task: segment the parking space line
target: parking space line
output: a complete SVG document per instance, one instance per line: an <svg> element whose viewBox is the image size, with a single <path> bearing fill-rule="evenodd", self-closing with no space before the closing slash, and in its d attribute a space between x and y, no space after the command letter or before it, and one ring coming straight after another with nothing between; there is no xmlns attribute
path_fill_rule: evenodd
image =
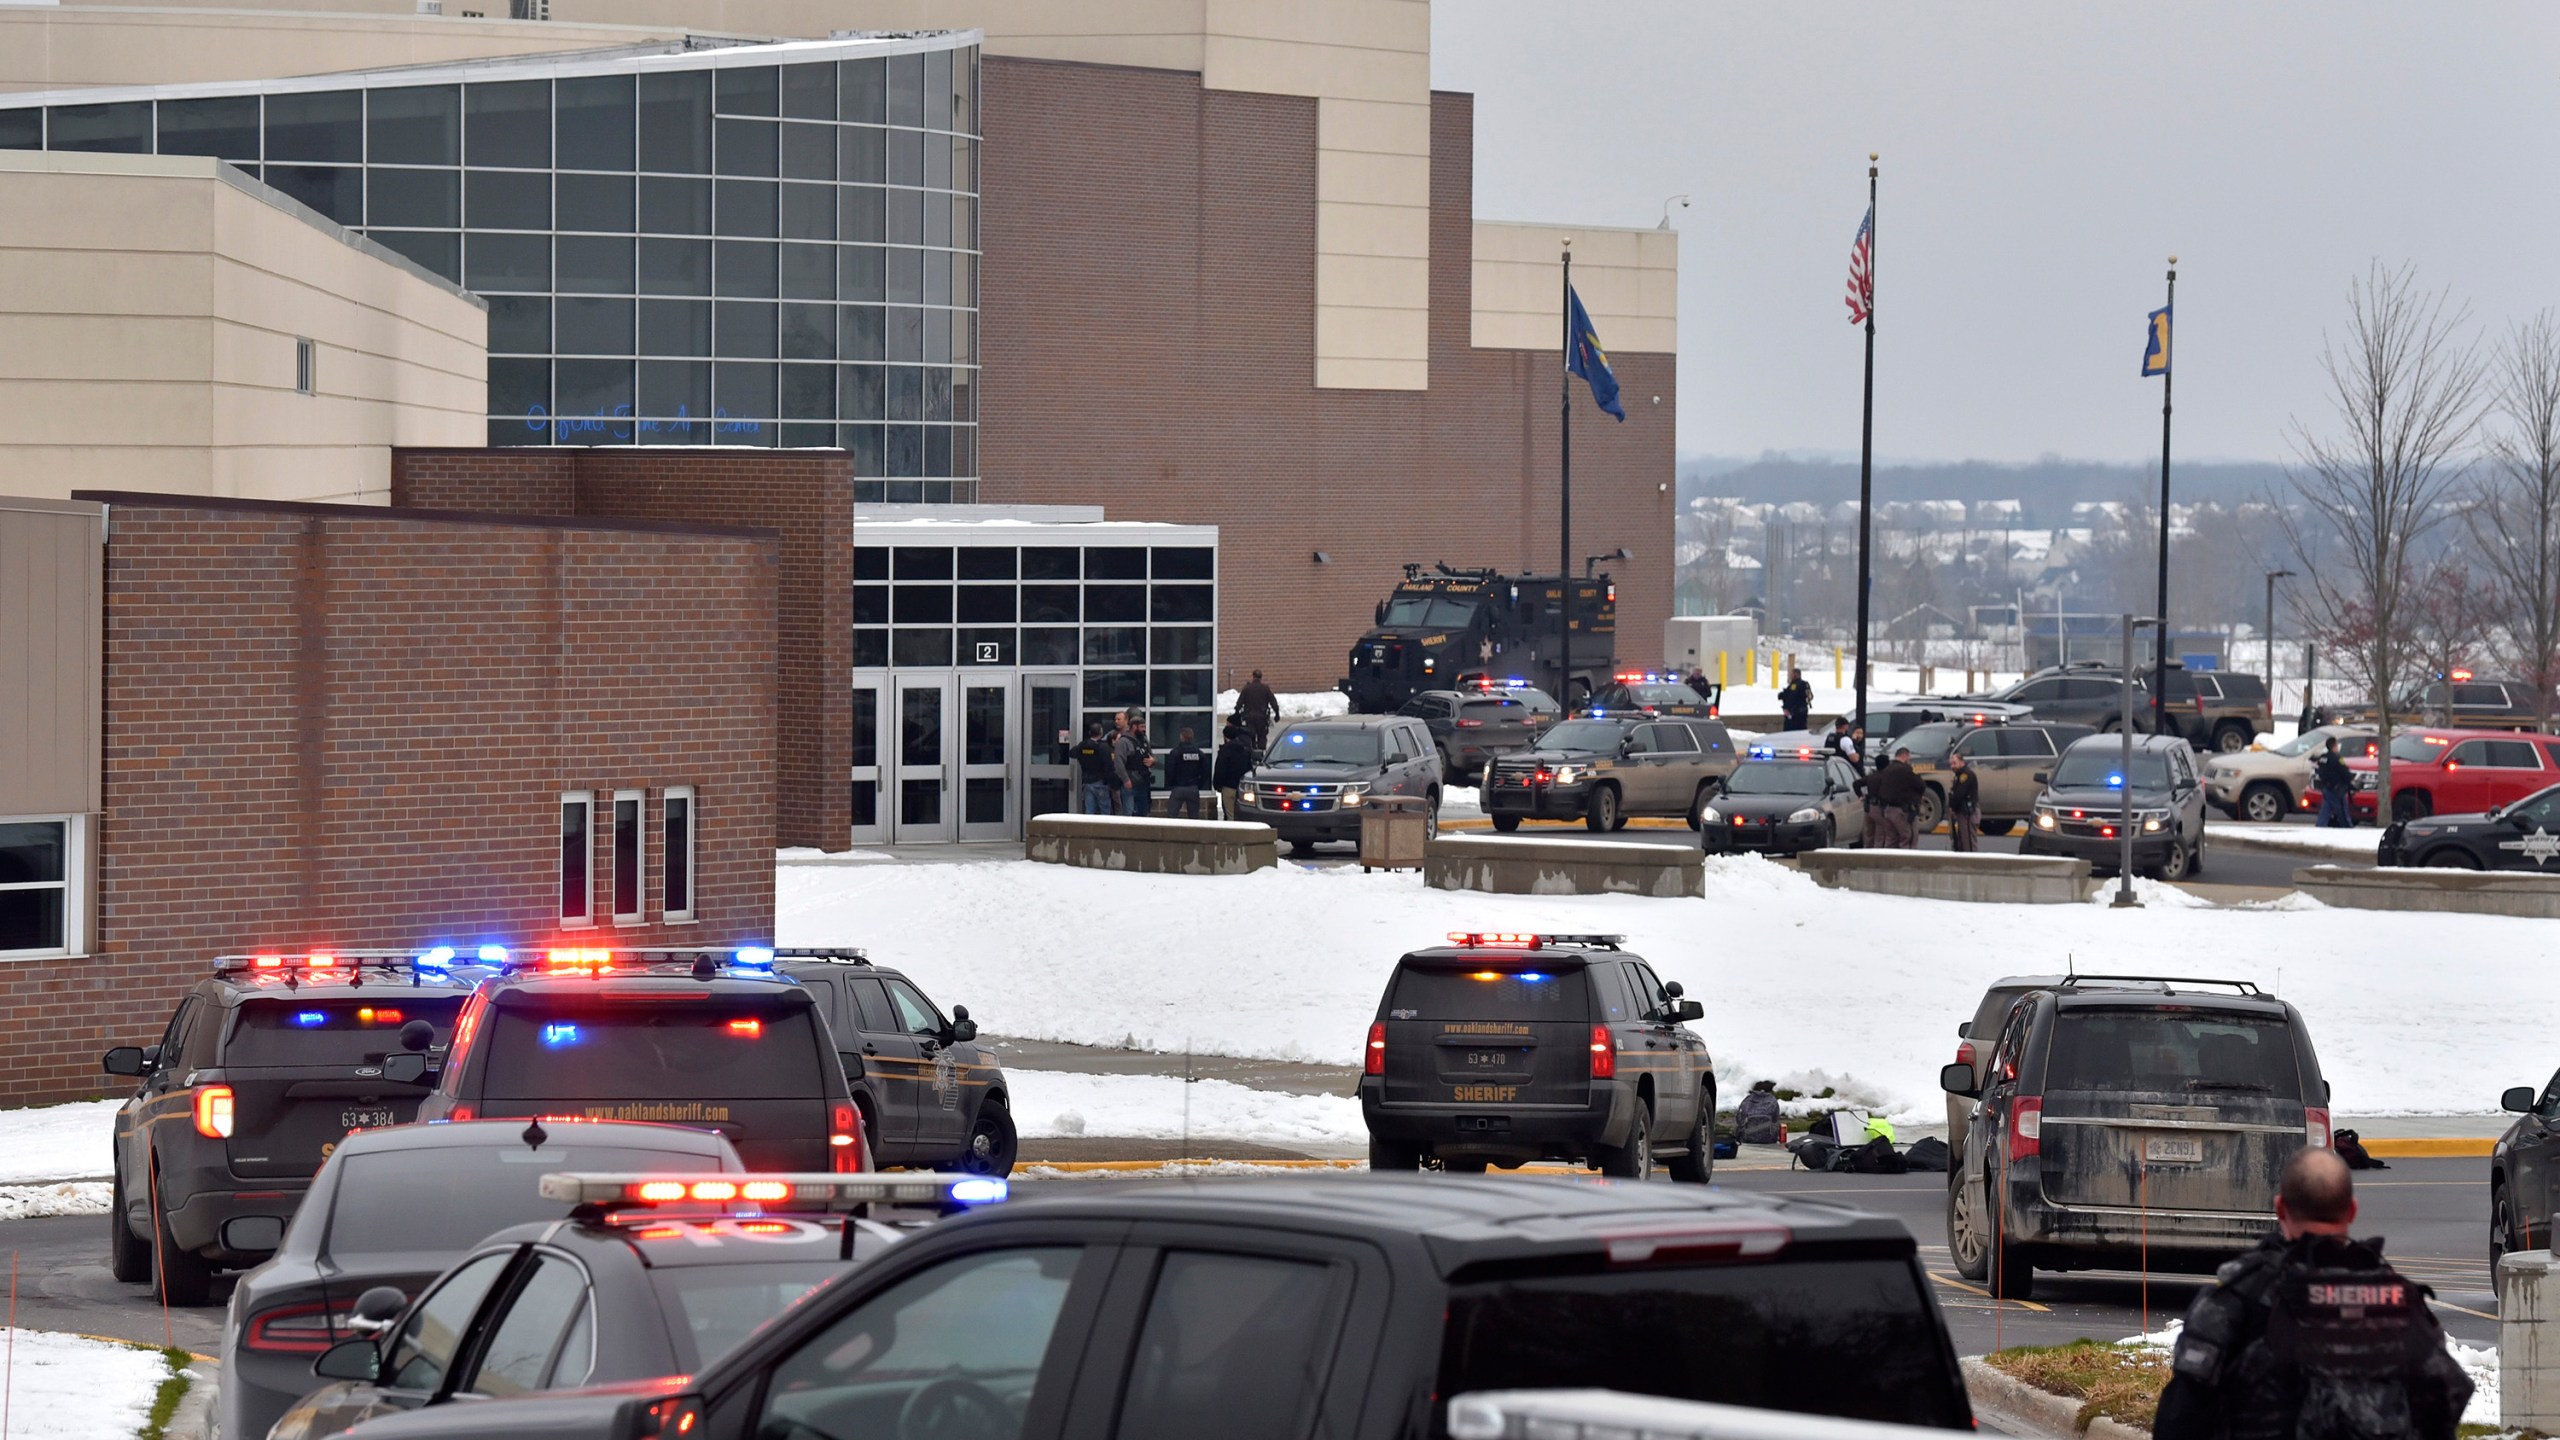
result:
<svg viewBox="0 0 2560 1440"><path fill-rule="evenodd" d="M1929 1270L1930 1279L1975 1296L1994 1300L1994 1304L2012 1304L2026 1310L2042 1313L2051 1313L2049 1306L2037 1302L2022 1300L1999 1301L1987 1290L1970 1284L1952 1276Z"/></svg>

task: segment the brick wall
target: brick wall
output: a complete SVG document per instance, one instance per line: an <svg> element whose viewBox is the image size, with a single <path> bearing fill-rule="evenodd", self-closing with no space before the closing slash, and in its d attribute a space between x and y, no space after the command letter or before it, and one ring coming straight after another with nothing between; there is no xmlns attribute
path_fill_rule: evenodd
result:
<svg viewBox="0 0 2560 1440"><path fill-rule="evenodd" d="M850 827L852 465L843 451L629 447L588 449L394 450L392 485L395 506L745 525L779 532L779 844L842 849Z"/></svg>
<svg viewBox="0 0 2560 1440"><path fill-rule="evenodd" d="M1346 651L1409 561L1553 570L1557 562L1559 352L1478 351L1471 346L1472 99L1433 96L1429 389L1419 392L1314 389L1315 101L1204 89L1194 74L988 57L984 64L981 498L991 502L1106 503L1112 518L1220 525L1222 683L1261 667L1281 689L1326 688L1341 675ZM1621 425L1576 397L1574 560L1626 546L1637 558L1618 563L1620 659L1653 661L1672 596L1674 357L1613 353L1629 419Z"/></svg>
<svg viewBox="0 0 2560 1440"><path fill-rule="evenodd" d="M0 1095L16 1103L98 1093L97 1054L111 1045L155 1041L176 997L214 954L264 947L397 947L557 938L560 793L593 790L600 805L592 894L609 911L612 791L646 789L648 924L583 932L621 944L733 944L770 938L773 920L776 538L755 532L469 521L363 508L92 494L112 507L106 578L104 818L97 844L99 933L89 960L19 971L0 1009ZM681 784L698 792L696 923L660 924L661 792Z"/></svg>

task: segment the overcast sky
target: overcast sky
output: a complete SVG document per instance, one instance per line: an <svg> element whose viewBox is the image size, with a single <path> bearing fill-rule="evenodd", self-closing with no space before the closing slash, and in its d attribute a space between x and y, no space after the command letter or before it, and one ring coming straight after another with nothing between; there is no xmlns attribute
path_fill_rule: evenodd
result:
<svg viewBox="0 0 2560 1440"><path fill-rule="evenodd" d="M2284 459L2288 420L2322 418L2318 354L2343 314L2345 283L2377 257L2451 289L2489 329L2560 300L2559 9L2542 4L1981 3L1744 5L1683 0L1441 0L1434 8L1434 86L1476 94L1476 213L1487 218L1652 226L1672 193L1694 196L1672 221L1681 230L1679 454L1738 454L1784 449L1857 451L1861 345L1843 304L1849 246L1865 203L1865 155L1879 150L1877 453L1899 459L2146 459L2159 453L2159 381L2138 378L2146 312L2161 303L2166 256L2178 254L2177 453L2198 458Z"/></svg>

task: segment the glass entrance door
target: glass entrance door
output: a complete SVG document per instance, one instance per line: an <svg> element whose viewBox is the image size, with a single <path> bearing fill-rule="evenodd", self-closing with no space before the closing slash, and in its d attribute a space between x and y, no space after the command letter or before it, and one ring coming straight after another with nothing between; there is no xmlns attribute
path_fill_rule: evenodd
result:
<svg viewBox="0 0 2560 1440"><path fill-rule="evenodd" d="M1072 675L1027 675L1022 677L1024 728L1019 753L1025 758L1024 807L1024 816L1071 813L1077 808L1068 754L1076 742L1076 678Z"/></svg>
<svg viewBox="0 0 2560 1440"><path fill-rule="evenodd" d="M885 798L882 760L883 680L855 680L852 690L852 719L850 784L851 842L855 845L884 843L889 839L891 810Z"/></svg>
<svg viewBox="0 0 2560 1440"><path fill-rule="evenodd" d="M959 808L954 802L952 767L956 757L951 724L951 680L946 675L925 679L902 677L896 679L895 839L901 843L955 840Z"/></svg>
<svg viewBox="0 0 2560 1440"><path fill-rule="evenodd" d="M962 840L998 840L1018 837L1021 833L1013 813L1013 734L1010 678L967 675L961 682L963 725L960 783L959 835Z"/></svg>

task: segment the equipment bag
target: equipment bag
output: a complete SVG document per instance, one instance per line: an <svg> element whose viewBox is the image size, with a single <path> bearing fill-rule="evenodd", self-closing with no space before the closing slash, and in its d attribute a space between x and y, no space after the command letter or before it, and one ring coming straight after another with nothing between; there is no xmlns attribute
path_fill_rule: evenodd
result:
<svg viewBox="0 0 2560 1440"><path fill-rule="evenodd" d="M1878 1136L1860 1145L1842 1148L1834 1158L1831 1168L1835 1172L1875 1175L1889 1175L1906 1173L1909 1167L1905 1159L1885 1137Z"/></svg>
<svg viewBox="0 0 2560 1440"><path fill-rule="evenodd" d="M1950 1169L1950 1148L1945 1141L1933 1136L1926 1136L1914 1142L1903 1157L1909 1171L1943 1173Z"/></svg>

